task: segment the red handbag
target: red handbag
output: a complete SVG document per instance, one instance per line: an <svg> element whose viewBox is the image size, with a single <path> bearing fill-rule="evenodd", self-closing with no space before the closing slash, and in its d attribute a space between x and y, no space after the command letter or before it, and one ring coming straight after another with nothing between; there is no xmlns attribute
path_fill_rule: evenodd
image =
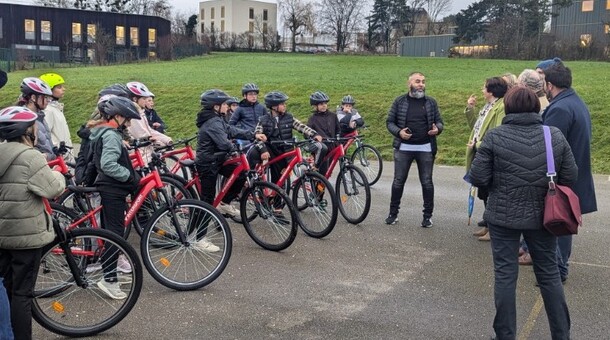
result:
<svg viewBox="0 0 610 340"><path fill-rule="evenodd" d="M550 131L549 126L543 126L546 147L547 167L547 175L549 178L549 189L545 198L543 225L549 232L557 236L577 234L578 228L582 223L582 216L578 196L568 187L556 184L553 179L556 176Z"/></svg>

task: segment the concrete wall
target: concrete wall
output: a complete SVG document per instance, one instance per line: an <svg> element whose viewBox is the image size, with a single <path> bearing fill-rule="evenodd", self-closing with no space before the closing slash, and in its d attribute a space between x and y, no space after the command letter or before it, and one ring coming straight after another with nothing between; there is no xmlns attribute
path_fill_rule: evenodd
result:
<svg viewBox="0 0 610 340"><path fill-rule="evenodd" d="M257 31L255 21L260 19L261 24L266 22L268 31L273 30L277 30L277 4L250 0L210 0L199 3L199 23L198 32L202 32L202 25L206 32L210 30L212 21L216 32L227 32L239 34L250 31L250 22L255 25L254 32ZM254 11L254 20L249 17L251 7ZM264 10L267 10L267 20L262 20ZM214 19L211 18L212 8L214 9ZM224 18L222 15L222 8L224 5ZM224 31L222 27L224 21Z"/></svg>
<svg viewBox="0 0 610 340"><path fill-rule="evenodd" d="M430 57L430 56L439 57L447 57L449 48L454 45L452 40L454 36L453 34L448 34L446 35L422 36L410 36L401 38L401 42L399 52L400 57L401 56Z"/></svg>

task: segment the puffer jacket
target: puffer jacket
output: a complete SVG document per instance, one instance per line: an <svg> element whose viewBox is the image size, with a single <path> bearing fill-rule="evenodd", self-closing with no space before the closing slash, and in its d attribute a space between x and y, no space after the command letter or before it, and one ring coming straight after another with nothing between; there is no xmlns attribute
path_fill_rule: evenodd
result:
<svg viewBox="0 0 610 340"><path fill-rule="evenodd" d="M52 219L45 210L42 198L51 199L62 193L65 187L65 180L62 174L49 168L44 157L39 151L24 144L15 142L0 144L0 249L32 249L39 248L53 241L55 236L52 226Z"/></svg>
<svg viewBox="0 0 610 340"><path fill-rule="evenodd" d="M488 131L476 155L469 173L472 185L479 187L488 187L489 196L483 219L492 225L511 229L528 230L542 228L544 205L544 200L548 187L546 152L541 116L537 113L507 114L500 126ZM557 176L555 180L558 184L569 186L576 181L578 170L571 150L565 138L559 129L551 127L551 136Z"/></svg>
<svg viewBox="0 0 610 340"><path fill-rule="evenodd" d="M234 126L241 129L254 132L256 126L259 120L263 115L267 114L266 108L258 102L251 103L244 99L240 102L238 107L232 115L229 121L229 125Z"/></svg>
<svg viewBox="0 0 610 340"><path fill-rule="evenodd" d="M47 160L54 160L56 157L53 151L53 145L50 130L45 120L45 113L42 111L38 111L38 119L36 120L36 124L38 129L36 149L37 149L44 154Z"/></svg>
<svg viewBox="0 0 610 340"><path fill-rule="evenodd" d="M220 115L211 109L204 109L198 113L196 120L196 125L199 129L198 134L198 140L196 154L196 165L201 168L218 167L224 159L227 153L233 149L233 145L230 139L237 138L249 140L254 138L254 129L248 131L239 129L234 126L228 125Z"/></svg>

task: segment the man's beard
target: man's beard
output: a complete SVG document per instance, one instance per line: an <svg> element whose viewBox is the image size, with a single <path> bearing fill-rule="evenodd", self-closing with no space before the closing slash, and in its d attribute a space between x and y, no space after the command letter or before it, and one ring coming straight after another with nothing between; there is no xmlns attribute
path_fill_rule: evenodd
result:
<svg viewBox="0 0 610 340"><path fill-rule="evenodd" d="M410 93L411 97L418 99L420 99L424 97L425 95L425 90L419 90L413 87L410 88Z"/></svg>
<svg viewBox="0 0 610 340"><path fill-rule="evenodd" d="M546 97L549 102L553 100L554 97L553 96L550 92L547 92L546 95Z"/></svg>

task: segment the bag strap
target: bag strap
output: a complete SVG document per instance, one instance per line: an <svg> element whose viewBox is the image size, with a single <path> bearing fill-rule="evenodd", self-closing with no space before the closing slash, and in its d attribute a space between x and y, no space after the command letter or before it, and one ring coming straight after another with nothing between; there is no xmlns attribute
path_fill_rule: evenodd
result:
<svg viewBox="0 0 610 340"><path fill-rule="evenodd" d="M543 125L543 129L545 142L546 153L547 167L547 177L549 177L549 185L554 184L554 177L556 177L554 158L551 139L551 135L549 126Z"/></svg>

